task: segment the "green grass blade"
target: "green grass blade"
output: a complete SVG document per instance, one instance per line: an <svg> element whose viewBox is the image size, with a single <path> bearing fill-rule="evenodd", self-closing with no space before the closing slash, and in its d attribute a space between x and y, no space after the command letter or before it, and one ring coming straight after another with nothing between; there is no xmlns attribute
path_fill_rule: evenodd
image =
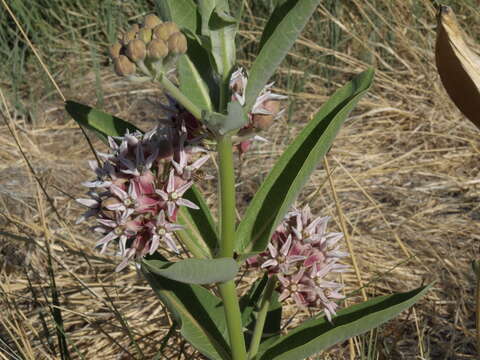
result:
<svg viewBox="0 0 480 360"><path fill-rule="evenodd" d="M362 73L336 92L320 109L294 141L286 150L278 160L251 202L237 230L237 238L236 251L242 254L262 252L266 247L271 236L276 227L290 207L303 186L331 145L338 131L350 112L372 84L374 72L370 69Z"/></svg>

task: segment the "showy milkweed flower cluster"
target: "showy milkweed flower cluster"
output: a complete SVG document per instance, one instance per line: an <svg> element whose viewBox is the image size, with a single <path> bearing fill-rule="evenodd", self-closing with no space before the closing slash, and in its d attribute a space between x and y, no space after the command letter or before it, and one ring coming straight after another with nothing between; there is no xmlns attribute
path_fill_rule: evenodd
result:
<svg viewBox="0 0 480 360"><path fill-rule="evenodd" d="M349 255L339 250L338 241L343 237L342 233L326 232L329 217L313 218L310 209L307 205L302 211L296 210L288 213L274 233L266 251L254 257L247 260L249 264L268 271L269 276L277 276L279 280L279 302L291 298L298 305L302 307L318 307L323 309L330 322L336 311L337 305L334 301L345 297L339 292L344 286L340 284L326 279L329 274L347 271L348 266L338 263L341 258Z"/></svg>
<svg viewBox="0 0 480 360"><path fill-rule="evenodd" d="M208 154L193 162L190 161L192 147L186 145L187 130L182 121L182 125L160 126L144 135L139 132L128 133L122 137L108 139L110 152L105 154L99 152L99 157L103 160L103 164L90 160L90 166L98 178L83 184L90 189L88 198L76 200L90 209L76 221L81 222L94 215L98 224L93 230L102 234L102 238L97 243L103 253L112 241L118 241L120 255L125 259L116 267L117 272L127 266L129 260L140 259L146 255L155 253L162 242L170 250L178 254L176 239L176 231L182 230L182 226L175 223L180 205L198 210L197 205L182 197L193 183L192 176L208 159Z"/></svg>

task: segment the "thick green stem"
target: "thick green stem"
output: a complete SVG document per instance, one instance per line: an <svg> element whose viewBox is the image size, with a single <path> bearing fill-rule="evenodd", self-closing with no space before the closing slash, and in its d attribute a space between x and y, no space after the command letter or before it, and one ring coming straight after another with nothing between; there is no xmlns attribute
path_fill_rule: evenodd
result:
<svg viewBox="0 0 480 360"><path fill-rule="evenodd" d="M249 359L253 359L256 355L258 351L262 336L266 318L267 316L271 301L272 295L276 285L276 276L272 275L268 280L266 288L264 293L262 299L259 312L258 312L256 321L249 352L248 357Z"/></svg>
<svg viewBox="0 0 480 360"><path fill-rule="evenodd" d="M200 119L202 118L202 113L200 108L199 108L184 95L177 86L174 85L166 76L162 75L160 79L160 82L167 92L170 95L174 98L192 114L195 118Z"/></svg>
<svg viewBox="0 0 480 360"><path fill-rule="evenodd" d="M221 229L219 257L233 257L235 238L235 224L236 220L235 203L235 183L232 141L230 135L218 138L217 149L219 156L220 200L220 215ZM233 360L247 360L247 355L243 333L243 329L239 304L234 280L219 285L220 294L223 300Z"/></svg>
<svg viewBox="0 0 480 360"><path fill-rule="evenodd" d="M217 149L219 155L220 189L220 218L221 226L220 230L221 238L219 257L233 257L235 237L236 208L235 193L234 163L233 156L233 148L231 138L229 135L218 138Z"/></svg>
<svg viewBox="0 0 480 360"><path fill-rule="evenodd" d="M240 309L238 299L236 292L236 286L233 280L220 284L219 285L220 294L223 300L224 307L232 353L232 360L247 360L247 356L246 347L243 334L243 329Z"/></svg>

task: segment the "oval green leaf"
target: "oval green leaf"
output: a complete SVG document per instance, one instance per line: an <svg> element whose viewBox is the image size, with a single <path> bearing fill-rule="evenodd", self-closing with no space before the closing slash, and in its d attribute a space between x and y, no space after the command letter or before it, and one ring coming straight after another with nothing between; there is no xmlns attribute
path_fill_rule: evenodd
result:
<svg viewBox="0 0 480 360"><path fill-rule="evenodd" d="M163 277L180 282L190 284L209 284L229 281L235 277L238 271L238 266L235 260L231 258L201 259L191 258L172 263L156 259L148 260L144 260L143 262L150 272L154 273Z"/></svg>
<svg viewBox="0 0 480 360"><path fill-rule="evenodd" d="M196 105L203 111L212 111L212 103L210 98L209 89L199 72L188 56L181 56L177 64L180 82L180 90Z"/></svg>
<svg viewBox="0 0 480 360"><path fill-rule="evenodd" d="M65 104L66 110L75 121L81 125L93 131L102 141L107 142L107 136L123 136L128 130L129 132L142 131L132 124L119 118L83 104L68 100Z"/></svg>
<svg viewBox="0 0 480 360"><path fill-rule="evenodd" d="M309 319L279 339L262 343L259 355L254 359L259 360L301 360L328 348L349 338L375 328L393 318L416 302L430 289L433 284L408 292L378 297L340 311L333 319L333 325L325 317Z"/></svg>
<svg viewBox="0 0 480 360"><path fill-rule="evenodd" d="M236 251L243 255L261 252L265 249L274 230L290 207L303 186L319 162L329 149L338 131L350 112L369 88L373 79L374 71L370 69L359 75L336 92L320 109L314 117L280 157L252 200L237 230L237 238Z"/></svg>
<svg viewBox="0 0 480 360"><path fill-rule="evenodd" d="M288 0L280 6L280 11L274 12L265 29L266 33L262 37L262 47L250 70L246 91L246 109L251 109L255 101L262 90L283 60L305 26L308 20L311 16L320 2L320 0Z"/></svg>

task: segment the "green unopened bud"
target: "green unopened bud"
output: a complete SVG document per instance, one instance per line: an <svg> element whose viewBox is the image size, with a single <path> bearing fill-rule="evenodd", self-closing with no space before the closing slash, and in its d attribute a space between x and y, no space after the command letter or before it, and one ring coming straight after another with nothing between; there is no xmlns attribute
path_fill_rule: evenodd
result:
<svg viewBox="0 0 480 360"><path fill-rule="evenodd" d="M123 44L126 45L131 41L135 39L136 37L137 32L135 31L129 31L125 32L122 38Z"/></svg>
<svg viewBox="0 0 480 360"><path fill-rule="evenodd" d="M168 48L166 44L163 40L157 39L153 39L148 45L147 49L148 57L154 60L158 60L162 59L168 55Z"/></svg>
<svg viewBox="0 0 480 360"><path fill-rule="evenodd" d="M142 40L136 39L129 42L126 49L126 54L131 61L136 62L144 60L146 56L146 46L145 44Z"/></svg>
<svg viewBox="0 0 480 360"><path fill-rule="evenodd" d="M176 24L172 22L166 22L156 26L154 29L154 34L157 39L160 39L166 42L170 37L173 34L180 31L180 30Z"/></svg>
<svg viewBox="0 0 480 360"><path fill-rule="evenodd" d="M151 41L152 37L152 29L148 28L141 28L137 35L138 39L142 40L145 44L147 44Z"/></svg>
<svg viewBox="0 0 480 360"><path fill-rule="evenodd" d="M122 47L122 45L118 42L117 42L110 46L109 50L109 54L112 59L115 59L119 57Z"/></svg>
<svg viewBox="0 0 480 360"><path fill-rule="evenodd" d="M171 53L176 54L185 54L187 51L187 40L185 36L180 32L176 32L169 37L168 42L168 48Z"/></svg>
<svg viewBox="0 0 480 360"><path fill-rule="evenodd" d="M119 57L114 60L114 69L118 76L127 76L135 74L136 68L134 63L130 61L128 57L124 55L120 55Z"/></svg>
<svg viewBox="0 0 480 360"><path fill-rule="evenodd" d="M151 29L155 28L158 25L162 23L162 21L157 16L153 14L148 14L150 15L146 15L144 19L144 28Z"/></svg>

